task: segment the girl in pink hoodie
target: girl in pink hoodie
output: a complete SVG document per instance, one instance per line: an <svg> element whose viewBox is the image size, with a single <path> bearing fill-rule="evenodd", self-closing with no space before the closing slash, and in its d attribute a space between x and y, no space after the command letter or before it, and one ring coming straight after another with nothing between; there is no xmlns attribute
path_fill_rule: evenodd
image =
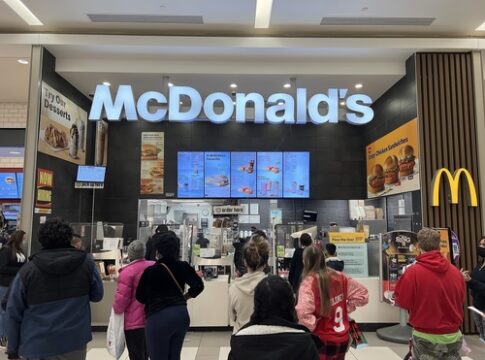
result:
<svg viewBox="0 0 485 360"><path fill-rule="evenodd" d="M128 257L131 262L119 271L118 284L113 304L114 312L118 314L124 314L124 325L125 339L129 354L130 360L148 360L145 342L145 315L144 306L136 300L135 295L141 276L146 268L156 263L152 261L145 260L145 244L138 240L130 243L128 247Z"/></svg>

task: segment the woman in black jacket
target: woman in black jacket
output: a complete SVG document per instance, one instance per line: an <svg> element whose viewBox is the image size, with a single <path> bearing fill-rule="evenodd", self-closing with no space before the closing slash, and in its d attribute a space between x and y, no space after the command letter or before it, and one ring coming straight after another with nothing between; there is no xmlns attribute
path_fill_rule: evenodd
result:
<svg viewBox="0 0 485 360"><path fill-rule="evenodd" d="M274 275L270 275L261 280L255 289L254 300L254 311L248 324L231 337L231 351L228 358L230 360L319 360L317 348L320 339L314 338L307 328L297 323L295 311L295 297L290 285L286 280Z"/></svg>
<svg viewBox="0 0 485 360"><path fill-rule="evenodd" d="M186 301L199 295L204 289L203 281L189 264L178 260L180 241L173 231L161 234L155 234L153 238L158 263L146 269L141 277L136 293L136 299L145 306L146 322L145 331L147 350L151 360L174 360L179 359L185 335L188 330L190 322ZM188 292L183 291L186 283L189 287Z"/></svg>
<svg viewBox="0 0 485 360"><path fill-rule="evenodd" d="M471 275L467 271L461 270L465 280L471 292L473 299L473 306L485 314L485 237L482 237L478 245L477 253L481 260L472 272ZM480 341L485 342L485 318L477 313L473 312L474 320L480 335Z"/></svg>
<svg viewBox="0 0 485 360"><path fill-rule="evenodd" d="M300 247L296 248L294 252L293 256L291 260L289 273L288 280L292 287L294 292L298 294L299 285L301 281L301 277L303 269L303 253L304 249L312 244L312 240L311 236L307 233L303 233L300 237L299 241L300 243Z"/></svg>
<svg viewBox="0 0 485 360"><path fill-rule="evenodd" d="M25 236L25 232L21 230L16 230L10 237L6 244L0 251L0 302L4 298L10 285L17 273L26 261L26 257L21 249L21 245ZM6 346L6 341L5 310L0 309L0 346Z"/></svg>

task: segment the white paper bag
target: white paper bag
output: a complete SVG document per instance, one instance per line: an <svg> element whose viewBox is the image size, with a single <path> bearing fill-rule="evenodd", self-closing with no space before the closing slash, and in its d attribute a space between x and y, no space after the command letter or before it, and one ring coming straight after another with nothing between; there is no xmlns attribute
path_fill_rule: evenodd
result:
<svg viewBox="0 0 485 360"><path fill-rule="evenodd" d="M124 324L124 314L116 314L112 308L108 326L107 333L107 347L108 351L111 355L117 359L121 357L124 351L125 347Z"/></svg>

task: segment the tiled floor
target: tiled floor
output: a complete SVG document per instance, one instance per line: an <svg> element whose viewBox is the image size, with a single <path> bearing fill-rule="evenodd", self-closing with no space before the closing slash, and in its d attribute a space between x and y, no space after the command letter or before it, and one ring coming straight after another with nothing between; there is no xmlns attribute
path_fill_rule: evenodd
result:
<svg viewBox="0 0 485 360"><path fill-rule="evenodd" d="M230 349L229 347L231 332L189 332L185 340L181 360L226 360ZM396 344L383 341L377 338L375 333L365 333L370 346L360 350L351 349L347 355L346 360L398 360L403 358L408 350L407 345ZM93 333L93 340L88 346L88 360L114 360L107 352L105 348L105 333ZM467 336L466 340L472 351L468 358L463 358L463 360L478 360L485 359L485 344L481 343L476 336ZM0 360L6 359L5 355L1 353ZM127 354L123 355L122 360L128 360Z"/></svg>

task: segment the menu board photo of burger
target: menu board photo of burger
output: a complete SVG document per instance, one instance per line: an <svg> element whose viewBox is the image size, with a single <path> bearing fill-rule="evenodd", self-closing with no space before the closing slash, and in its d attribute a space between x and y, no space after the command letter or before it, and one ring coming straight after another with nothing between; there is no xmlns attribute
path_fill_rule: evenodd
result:
<svg viewBox="0 0 485 360"><path fill-rule="evenodd" d="M417 119L414 119L374 142L366 147L367 171L367 188L368 198L383 196L418 190L420 189L419 168L419 155Z"/></svg>
<svg viewBox="0 0 485 360"><path fill-rule="evenodd" d="M141 159L140 189L140 193L145 195L160 194L164 193L164 132L143 132L141 140L141 151L140 155Z"/></svg>

